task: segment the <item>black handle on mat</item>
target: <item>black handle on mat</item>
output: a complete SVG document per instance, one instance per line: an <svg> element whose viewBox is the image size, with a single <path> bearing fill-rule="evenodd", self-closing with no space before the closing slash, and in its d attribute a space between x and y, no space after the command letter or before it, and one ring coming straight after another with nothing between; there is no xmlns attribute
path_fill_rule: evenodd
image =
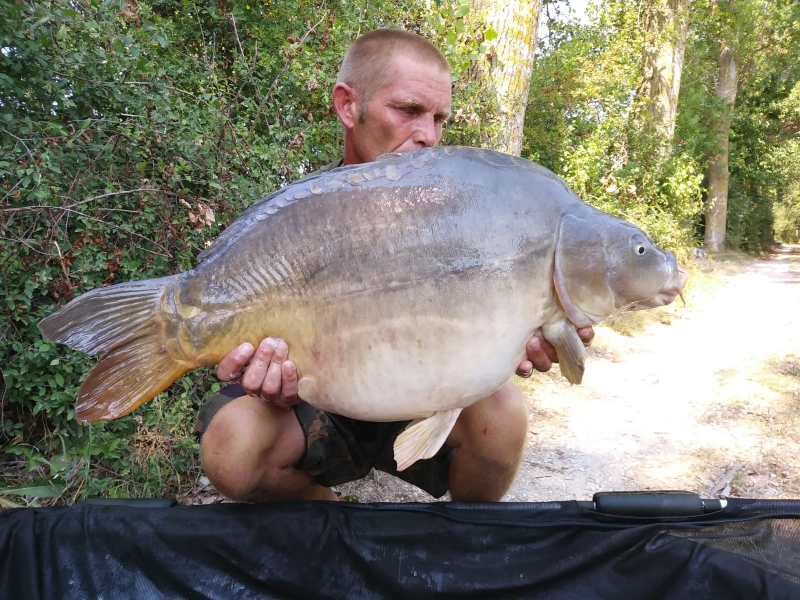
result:
<svg viewBox="0 0 800 600"><path fill-rule="evenodd" d="M580 502L581 507L590 509L603 514L630 517L680 517L701 515L721 510L725 505L725 501L716 499L701 499L698 494L682 491L661 491L649 492L599 492L593 495L593 502Z"/></svg>

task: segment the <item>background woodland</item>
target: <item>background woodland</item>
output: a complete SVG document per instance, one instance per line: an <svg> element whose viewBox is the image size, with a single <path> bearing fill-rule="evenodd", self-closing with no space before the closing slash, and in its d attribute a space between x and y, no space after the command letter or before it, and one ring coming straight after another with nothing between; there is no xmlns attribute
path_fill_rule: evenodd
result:
<svg viewBox="0 0 800 600"><path fill-rule="evenodd" d="M590 5L560 2L477 0L472 2L283 0L194 2L190 0L36 1L0 0L0 402L0 506L72 503L96 494L114 497L178 495L200 476L199 451L191 433L203 398L220 387L210 370L191 373L133 415L105 424L77 425L72 410L77 387L95 360L43 341L35 324L66 301L97 286L166 275L193 267L196 255L250 204L341 156L342 134L329 97L344 50L360 33L379 27L400 27L427 35L444 51L453 68L454 105L443 143L484 146L522 155L562 175L584 201L640 225L659 243L688 261L693 247L761 253L775 242L798 243L800 233L800 4L787 0L598 0Z"/></svg>

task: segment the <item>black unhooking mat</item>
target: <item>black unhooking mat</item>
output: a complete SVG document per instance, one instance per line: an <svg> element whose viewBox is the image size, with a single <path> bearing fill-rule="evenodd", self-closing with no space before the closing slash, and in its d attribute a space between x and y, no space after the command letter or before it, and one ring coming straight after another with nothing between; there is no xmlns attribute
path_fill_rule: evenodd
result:
<svg viewBox="0 0 800 600"><path fill-rule="evenodd" d="M0 599L296 598L301 599L382 598L715 599L800 598L800 501L767 501L730 499L723 509L697 517L639 518L611 516L585 509L593 503L564 502L478 505L436 504L356 504L317 502L158 508L87 505L56 509L19 509L0 512Z"/></svg>

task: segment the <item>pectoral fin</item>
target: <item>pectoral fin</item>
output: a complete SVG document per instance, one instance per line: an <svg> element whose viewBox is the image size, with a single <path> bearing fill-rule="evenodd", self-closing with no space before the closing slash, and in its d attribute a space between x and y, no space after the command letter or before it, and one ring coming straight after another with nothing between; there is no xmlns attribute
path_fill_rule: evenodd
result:
<svg viewBox="0 0 800 600"><path fill-rule="evenodd" d="M542 332L545 338L556 348L561 372L571 384L580 384L584 373L585 367L586 350L573 325L567 321L561 321L554 324L550 324L542 326Z"/></svg>
<svg viewBox="0 0 800 600"><path fill-rule="evenodd" d="M444 444L462 409L458 408L439 412L430 417L412 422L397 438L394 445L394 454L398 471L403 471L417 461L433 457Z"/></svg>

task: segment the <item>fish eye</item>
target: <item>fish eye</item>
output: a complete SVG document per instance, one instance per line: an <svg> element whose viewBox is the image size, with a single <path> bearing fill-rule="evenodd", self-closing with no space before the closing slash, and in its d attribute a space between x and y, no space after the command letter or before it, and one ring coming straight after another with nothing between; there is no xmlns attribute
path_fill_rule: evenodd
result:
<svg viewBox="0 0 800 600"><path fill-rule="evenodd" d="M634 248L635 255L642 256L646 253L646 248L644 244L637 244Z"/></svg>

